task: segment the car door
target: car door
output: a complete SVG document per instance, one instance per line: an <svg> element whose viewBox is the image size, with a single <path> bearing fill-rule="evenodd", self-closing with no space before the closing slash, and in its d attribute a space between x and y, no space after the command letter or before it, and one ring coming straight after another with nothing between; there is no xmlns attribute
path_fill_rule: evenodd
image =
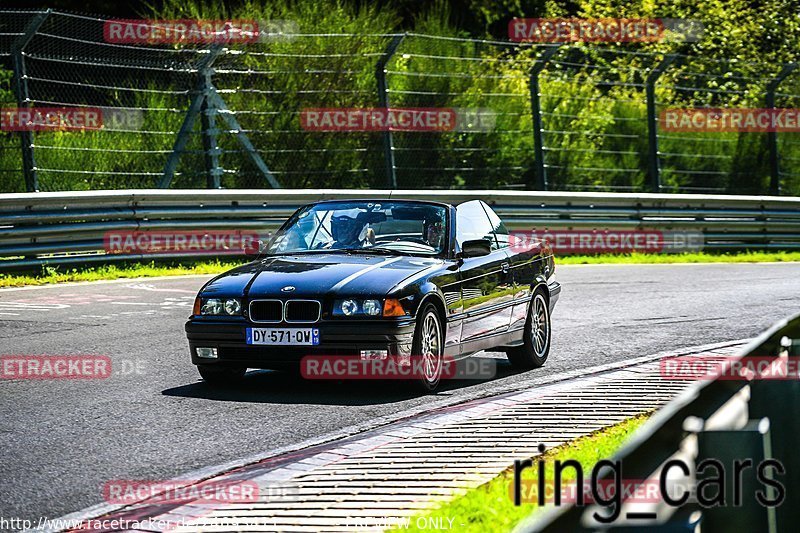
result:
<svg viewBox="0 0 800 533"><path fill-rule="evenodd" d="M459 251L463 242L472 240L485 239L491 243L491 254L479 257L464 258L459 270L464 314L462 333L462 343L505 332L508 328L511 318L514 294L509 261L506 251L498 246L491 222L484 209L481 202L476 200L459 205L456 210L456 246Z"/></svg>
<svg viewBox="0 0 800 533"><path fill-rule="evenodd" d="M491 223L498 244L498 248L504 251L510 265L511 273L511 281L513 285L513 298L514 304L510 313L509 331L519 330L524 326L527 316L528 305L530 298L530 292L531 280L535 277L533 262L535 255L532 251L510 246L510 233L498 215L494 212L492 208L483 202L481 203Z"/></svg>

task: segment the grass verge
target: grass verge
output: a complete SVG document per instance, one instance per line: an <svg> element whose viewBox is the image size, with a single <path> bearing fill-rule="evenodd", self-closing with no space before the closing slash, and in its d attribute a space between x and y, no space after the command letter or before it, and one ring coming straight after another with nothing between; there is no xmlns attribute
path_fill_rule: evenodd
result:
<svg viewBox="0 0 800 533"><path fill-rule="evenodd" d="M447 503L433 511L411 518L408 529L404 525L392 531L421 531L431 524L440 523L458 531L480 533L493 531L502 532L510 531L520 522L531 514L540 510L534 502L515 506L512 497L513 470L509 469L489 482ZM525 469L522 474L522 480L535 486L537 478L538 462L545 461L546 480L553 480L553 461L558 460L576 459L582 466L584 472L590 472L594 464L601 459L611 457L631 434L649 418L650 414L644 414L574 440L566 444L548 450L534 461L533 467ZM563 471L563 480L572 482L575 478L575 469L568 468ZM525 493L523 486L523 501Z"/></svg>
<svg viewBox="0 0 800 533"><path fill-rule="evenodd" d="M44 267L41 272L37 272L25 274L10 274L0 273L0 287L12 287L70 282L108 280L128 278L204 274L212 275L223 272L242 263L241 261L216 261L210 261L183 263L140 263L118 264L70 268L64 268Z"/></svg>
<svg viewBox="0 0 800 533"><path fill-rule="evenodd" d="M197 274L218 274L243 263L244 261L227 261L202 261L166 263L162 262L119 264L66 268L44 267L41 271L24 274L12 274L0 273L0 287L12 287L81 281L113 280L123 278L146 277ZM743 263L766 262L800 262L800 251L798 252L747 252L724 254L698 253L672 254L647 254L639 253L616 255L612 254L557 256L557 265L588 264L664 264L687 263Z"/></svg>
<svg viewBox="0 0 800 533"><path fill-rule="evenodd" d="M800 251L775 251L771 252L751 251L746 252L721 253L694 252L675 254L640 253L620 254L576 255L557 256L557 264L665 264L688 263L744 263L767 262L800 262Z"/></svg>

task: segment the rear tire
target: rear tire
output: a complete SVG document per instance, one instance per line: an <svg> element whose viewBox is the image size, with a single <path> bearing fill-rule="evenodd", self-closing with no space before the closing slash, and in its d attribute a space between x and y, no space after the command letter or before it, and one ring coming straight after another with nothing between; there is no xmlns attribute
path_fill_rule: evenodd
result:
<svg viewBox="0 0 800 533"><path fill-rule="evenodd" d="M204 381L213 386L230 386L241 382L246 372L246 368L240 367L229 367L213 365L198 365L197 368Z"/></svg>
<svg viewBox="0 0 800 533"><path fill-rule="evenodd" d="M413 358L420 357L419 366L422 370L423 375L414 381L416 387L423 392L428 393L435 391L438 386L442 376L444 360L444 337L440 319L434 304L426 304L419 315L418 322L416 326L412 346L412 365L418 364Z"/></svg>
<svg viewBox="0 0 800 533"><path fill-rule="evenodd" d="M507 350L507 356L512 366L521 369L530 369L540 367L544 365L549 354L551 339L550 317L548 303L542 290L537 288L530 303L524 330L522 345Z"/></svg>

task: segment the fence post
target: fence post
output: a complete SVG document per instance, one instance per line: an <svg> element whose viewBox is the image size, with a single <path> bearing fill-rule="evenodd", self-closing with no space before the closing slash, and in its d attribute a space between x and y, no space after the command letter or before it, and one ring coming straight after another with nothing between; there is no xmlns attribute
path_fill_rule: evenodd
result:
<svg viewBox="0 0 800 533"><path fill-rule="evenodd" d="M202 74L203 81L203 93L207 96L203 100L200 111L205 166L207 175L207 188L217 189L221 188L221 182L222 168L220 167L219 160L220 151L217 138L219 131L216 126L216 119L217 107L209 105L208 92L213 89L211 78L214 71L210 68L206 68Z"/></svg>
<svg viewBox="0 0 800 533"><path fill-rule="evenodd" d="M777 131L767 131L767 139L769 150L770 178L770 195L779 195L781 191L780 182L780 166L777 141ZM765 101L766 107L770 109L775 109L775 93L778 85L798 67L798 63L790 63L785 65L779 74L769 82L766 88Z"/></svg>
<svg viewBox="0 0 800 533"><path fill-rule="evenodd" d="M530 97L531 103L533 128L534 144L534 161L537 172L537 190L548 190L548 182L546 172L546 165L544 151L543 124L541 113L541 109L539 79L539 75L544 69L549 61L559 50L559 45L555 45L547 48L535 62L531 70L529 82Z"/></svg>
<svg viewBox="0 0 800 533"><path fill-rule="evenodd" d="M376 68L376 75L378 90L379 106L385 109L389 109L389 104L388 91L385 68L395 53L405 37L406 34L394 36L384 52L377 61ZM392 132L387 128L383 135L383 143L385 166L387 172L388 186L391 190L397 188L397 182L394 153L393 138Z"/></svg>
<svg viewBox="0 0 800 533"><path fill-rule="evenodd" d="M207 98L212 89L211 82L211 67L224 48L219 44L215 44L208 51L208 55L201 60L196 66L199 77L192 99L170 154L164 168L163 175L157 183L157 188L168 188L172 181L180 158L185 149L194 126L198 114L202 114L203 140L206 168L208 173L207 178L210 187L214 182L212 169L218 169L218 150L213 150L217 155L216 161L209 161L209 149L206 144L208 140L206 132L211 129L210 124L215 124L214 120L208 121L209 114L217 111L208 109Z"/></svg>
<svg viewBox="0 0 800 533"><path fill-rule="evenodd" d="M660 164L658 142L658 117L656 112L655 89L655 83L664 71L678 58L677 54L669 54L658 64L648 76L646 80L646 101L648 136L648 145L649 155L648 160L649 176L649 184L652 192L660 192L662 187L660 179Z"/></svg>
<svg viewBox="0 0 800 533"><path fill-rule="evenodd" d="M235 117L235 114L228 109L226 104L213 87L211 87L208 94L208 98L211 106L215 107L215 112L219 113L221 120L226 123L228 127L253 163L258 169L272 188L281 188L281 185L269 169L250 140L244 130Z"/></svg>
<svg viewBox="0 0 800 533"><path fill-rule="evenodd" d="M24 58L24 50L44 22L51 13L51 8L45 11L37 13L35 17L30 21L24 30L24 34L14 41L11 48L13 69L14 73L17 101L20 108L30 108L30 98L27 73ZM33 151L33 132L21 129L20 134L24 178L27 192L39 192L38 174Z"/></svg>

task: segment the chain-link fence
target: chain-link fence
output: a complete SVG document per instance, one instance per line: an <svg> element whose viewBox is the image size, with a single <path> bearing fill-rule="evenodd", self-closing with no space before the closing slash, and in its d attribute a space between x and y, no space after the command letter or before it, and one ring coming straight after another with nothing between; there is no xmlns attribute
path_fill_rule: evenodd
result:
<svg viewBox="0 0 800 533"><path fill-rule="evenodd" d="M247 42L161 44L120 42L109 39L107 19L62 12L0 10L0 104L4 107L100 108L106 112L103 128L78 131L0 131L0 192L168 187L181 188L459 188L758 193L800 194L800 137L794 132L663 132L658 115L666 108L792 107L800 97L799 72L793 65L746 63L687 56L665 46L594 44L546 45L413 34L320 34L278 31ZM458 126L450 129L342 131L321 131L303 127L302 114L309 109L369 109L388 108L455 109Z"/></svg>

